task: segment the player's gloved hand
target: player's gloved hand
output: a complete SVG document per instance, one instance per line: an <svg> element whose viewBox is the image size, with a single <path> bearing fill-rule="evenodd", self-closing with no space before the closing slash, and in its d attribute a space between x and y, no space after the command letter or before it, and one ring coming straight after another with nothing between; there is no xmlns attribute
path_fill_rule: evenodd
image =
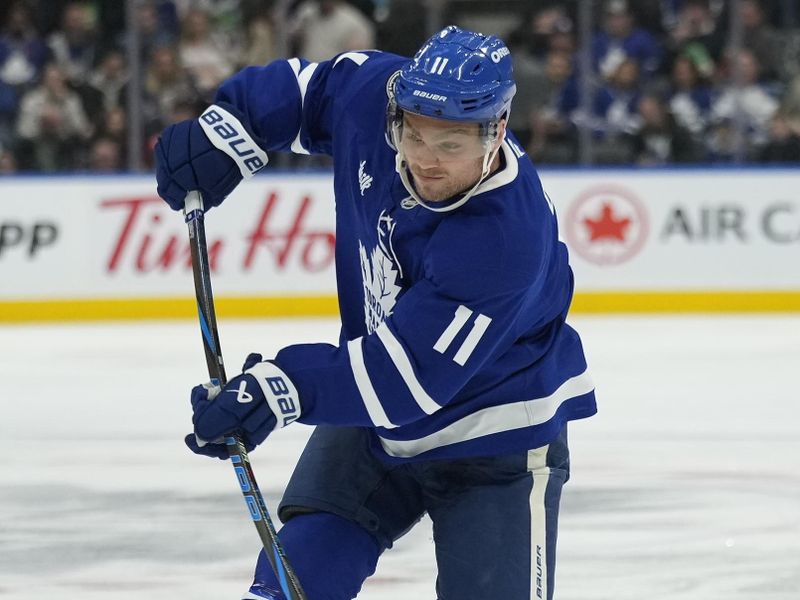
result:
<svg viewBox="0 0 800 600"><path fill-rule="evenodd" d="M233 190L244 177L250 177L267 163L267 155L252 137L238 112L231 106L211 105L197 120L187 120L168 126L162 133L155 148L157 192L174 210L183 210L186 193L193 190L201 191L206 209L219 205Z"/></svg>
<svg viewBox="0 0 800 600"><path fill-rule="evenodd" d="M228 453L223 439L225 435L235 432L239 433L248 451L262 443L275 428L284 426L297 419L302 412L296 388L287 375L271 362L262 360L261 354L250 354L245 362L242 374L230 380L224 388L207 384L194 387L191 394L193 414L194 434L187 435L185 442L193 452L222 459L228 459Z"/></svg>

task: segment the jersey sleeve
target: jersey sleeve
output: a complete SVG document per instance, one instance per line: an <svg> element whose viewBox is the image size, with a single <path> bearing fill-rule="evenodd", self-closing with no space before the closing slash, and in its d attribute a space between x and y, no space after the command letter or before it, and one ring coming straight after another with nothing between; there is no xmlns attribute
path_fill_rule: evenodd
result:
<svg viewBox="0 0 800 600"><path fill-rule="evenodd" d="M346 105L358 85L358 69L373 56L383 54L376 51L345 52L327 61L316 63L297 58L275 61L265 66L246 67L223 83L216 94L214 103L238 118L263 150L291 151L302 154L322 153L330 154L332 150L332 134L340 107Z"/></svg>
<svg viewBox="0 0 800 600"><path fill-rule="evenodd" d="M527 249L505 238L499 222L481 220L480 228L461 227L460 217L451 216L446 226L440 226L426 250L425 276L402 295L388 318L372 333L346 342L339 347L323 344L291 345L277 354L276 362L294 381L303 405L301 422L393 428L420 420L448 405L480 370L504 354L524 331L528 331L537 317L536 307L545 291L545 266L550 259L547 244L529 244Z"/></svg>

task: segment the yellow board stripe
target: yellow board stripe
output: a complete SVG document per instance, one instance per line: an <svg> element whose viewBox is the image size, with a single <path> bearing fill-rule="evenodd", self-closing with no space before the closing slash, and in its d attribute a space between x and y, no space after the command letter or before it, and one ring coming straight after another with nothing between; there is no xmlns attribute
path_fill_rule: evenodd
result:
<svg viewBox="0 0 800 600"><path fill-rule="evenodd" d="M49 321L83 321L198 318L195 298L178 297L170 298L93 299L71 299L43 301L18 301L12 302L0 301L0 322ZM337 316L338 304L335 296L315 297L215 297L215 307L218 317L289 317L312 316Z"/></svg>
<svg viewBox="0 0 800 600"><path fill-rule="evenodd" d="M594 292L576 293L571 308L572 313L690 313L719 312L723 313L746 312L800 312L800 291L724 291L702 292L676 291L674 292Z"/></svg>
<svg viewBox="0 0 800 600"><path fill-rule="evenodd" d="M800 291L774 291L758 292L736 291L717 291L713 292L585 292L574 295L571 313L691 313L716 312L800 312ZM85 299L34 300L28 301L0 301L0 322L67 321L81 321L196 318L195 299L184 297L169 298ZM335 316L339 313L336 296L268 297L224 297L215 298L217 312L220 317L247 318L320 316Z"/></svg>

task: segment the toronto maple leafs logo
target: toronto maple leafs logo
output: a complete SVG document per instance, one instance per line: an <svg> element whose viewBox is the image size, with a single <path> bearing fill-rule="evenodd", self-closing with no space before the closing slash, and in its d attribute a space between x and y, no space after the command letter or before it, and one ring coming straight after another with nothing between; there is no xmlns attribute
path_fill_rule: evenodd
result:
<svg viewBox="0 0 800 600"><path fill-rule="evenodd" d="M359 166L358 173L358 177L361 196L363 197L366 189L370 188L373 181L373 177L367 173L366 173L365 169L366 161L360 161Z"/></svg>
<svg viewBox="0 0 800 600"><path fill-rule="evenodd" d="M378 244L370 253L359 240L359 248L364 294L364 312L367 329L370 334L391 314L399 293L403 289L398 283L398 277L402 277L402 273L392 247L392 236L396 223L384 210L379 217L378 224Z"/></svg>

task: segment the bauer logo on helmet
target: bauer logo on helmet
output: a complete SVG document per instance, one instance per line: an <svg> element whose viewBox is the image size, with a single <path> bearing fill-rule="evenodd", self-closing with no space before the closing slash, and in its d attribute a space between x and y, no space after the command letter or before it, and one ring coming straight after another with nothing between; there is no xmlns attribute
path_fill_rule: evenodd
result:
<svg viewBox="0 0 800 600"><path fill-rule="evenodd" d="M447 100L447 96L427 92L420 90L414 90L412 95L416 96L421 97L435 101L445 102Z"/></svg>

